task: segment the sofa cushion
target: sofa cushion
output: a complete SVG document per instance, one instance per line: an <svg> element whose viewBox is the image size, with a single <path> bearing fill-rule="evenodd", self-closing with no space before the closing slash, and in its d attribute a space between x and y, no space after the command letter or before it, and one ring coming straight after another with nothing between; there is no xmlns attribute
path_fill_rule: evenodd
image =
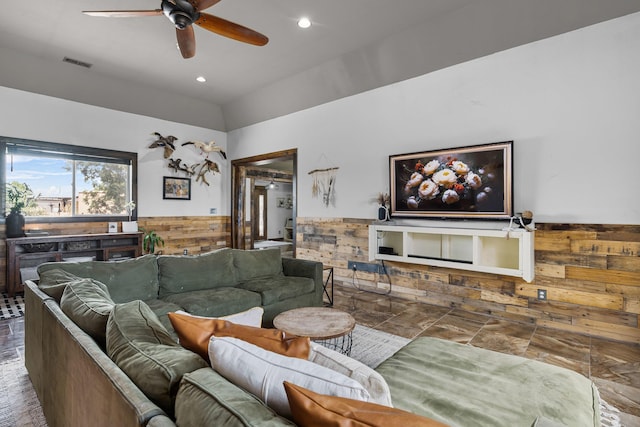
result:
<svg viewBox="0 0 640 427"><path fill-rule="evenodd" d="M60 301L60 307L65 314L85 332L93 338L100 345L104 348L106 337L106 327L109 316L114 306L114 304L105 285L93 279L85 278L70 282L65 288Z"/></svg>
<svg viewBox="0 0 640 427"><path fill-rule="evenodd" d="M385 379L378 373L368 366L348 356L335 351L315 342L311 342L311 349L308 360L312 362L333 370L359 382L369 393L371 402L392 407L392 402L389 387Z"/></svg>
<svg viewBox="0 0 640 427"><path fill-rule="evenodd" d="M169 414L173 414L175 396L177 392L179 383L184 374L206 366L206 362L198 355L185 349L176 343L148 306L143 301L133 301L128 303L119 304L114 307L107 323L107 352L109 356L136 385L156 404Z"/></svg>
<svg viewBox="0 0 640 427"><path fill-rule="evenodd" d="M240 284L237 287L259 293L262 299L262 305L266 306L288 299L297 297L301 295L312 293L315 291L315 283L313 279L302 277L274 276L268 276L270 277L256 278Z"/></svg>
<svg viewBox="0 0 640 427"><path fill-rule="evenodd" d="M126 302L138 299L143 300L157 298L158 292L158 269L155 255L145 255L144 256L128 260L113 262L98 261L45 263L38 266L39 275L48 270L55 269L61 269L76 276L93 278L105 284L114 302L119 303Z"/></svg>
<svg viewBox="0 0 640 427"><path fill-rule="evenodd" d="M253 279L284 275L282 274L282 264L281 251L277 248L273 249L249 250L232 249L233 259L233 263L236 268L239 282L245 282Z"/></svg>
<svg viewBox="0 0 640 427"><path fill-rule="evenodd" d="M218 337L234 337L251 343L267 350L293 357L308 359L310 350L310 341L308 337L287 336L284 332L276 329L267 329L237 324L221 319L192 316L187 313L169 313L168 316L180 339L180 344L186 348L201 355L204 359L209 360L208 350L210 338L214 335Z"/></svg>
<svg viewBox="0 0 640 427"><path fill-rule="evenodd" d="M289 382L283 382L294 421L301 427L345 426L396 427L447 427L446 425L434 420L419 416L412 413L369 402L365 402L351 399L320 394Z"/></svg>
<svg viewBox="0 0 640 427"><path fill-rule="evenodd" d="M230 287L225 287L206 290L188 292L166 296L162 298L165 302L170 302L182 307L183 310L195 315L211 317L218 317L228 315L252 308L261 305L261 296L257 293L238 288Z"/></svg>
<svg viewBox="0 0 640 427"><path fill-rule="evenodd" d="M43 292L52 297L59 303L60 303L62 295L67 284L75 280L79 279L81 278L77 276L59 268L53 268L49 270L46 270L39 274L38 286Z"/></svg>
<svg viewBox="0 0 640 427"><path fill-rule="evenodd" d="M359 400L369 400L369 394L358 382L336 372L305 360L285 356L268 351L247 342L235 338L225 337L219 338L212 336L209 347L209 354L212 367L231 382L258 397L280 415L291 418L291 413L282 381L289 381L320 393L352 398Z"/></svg>
<svg viewBox="0 0 640 427"><path fill-rule="evenodd" d="M159 273L159 297L163 297L179 293L224 287L233 287L236 283L236 272L234 267L231 249L225 248L204 254L189 256L171 255L162 255L157 258Z"/></svg>
<svg viewBox="0 0 640 427"><path fill-rule="evenodd" d="M203 368L184 375L177 394L175 405L176 424L182 426L212 426L241 427L258 426L262 427L295 426L292 422L279 416L256 397L231 383L211 368Z"/></svg>

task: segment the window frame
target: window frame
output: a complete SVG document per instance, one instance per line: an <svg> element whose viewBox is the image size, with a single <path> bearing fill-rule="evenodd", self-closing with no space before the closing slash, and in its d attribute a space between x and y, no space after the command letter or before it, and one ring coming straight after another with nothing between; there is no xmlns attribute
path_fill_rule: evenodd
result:
<svg viewBox="0 0 640 427"><path fill-rule="evenodd" d="M6 187L7 183L6 170L6 162L8 147L13 146L27 150L47 152L60 155L60 158L67 158L71 160L88 161L109 161L106 159L117 159L116 163L129 164L131 168L131 200L137 205L130 220L137 220L138 216L137 161L137 153L67 144L0 136L0 210L3 214L7 212L6 201ZM87 216L79 215L59 217L49 216L25 216L25 222L29 224L48 223L93 222L128 221L129 215L93 215ZM0 223L5 223L4 215L0 215Z"/></svg>

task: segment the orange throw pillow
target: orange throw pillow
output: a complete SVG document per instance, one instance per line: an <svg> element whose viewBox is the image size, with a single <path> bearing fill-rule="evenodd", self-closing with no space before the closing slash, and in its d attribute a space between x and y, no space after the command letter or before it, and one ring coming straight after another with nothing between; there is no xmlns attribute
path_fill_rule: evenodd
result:
<svg viewBox="0 0 640 427"><path fill-rule="evenodd" d="M365 427L447 427L447 425L431 419L398 409L372 403L340 397L319 394L285 381L284 385L287 395L294 422L301 427L323 427L329 425L334 426L355 427L360 426Z"/></svg>
<svg viewBox="0 0 640 427"><path fill-rule="evenodd" d="M295 358L308 359L310 350L310 339L306 337L300 337L292 335L286 335L284 331L273 329L269 329L240 325L221 319L197 317L173 312L167 314L178 336L182 346L202 356L205 360L209 361L208 348L211 336L222 337L233 337L250 343L269 351Z"/></svg>

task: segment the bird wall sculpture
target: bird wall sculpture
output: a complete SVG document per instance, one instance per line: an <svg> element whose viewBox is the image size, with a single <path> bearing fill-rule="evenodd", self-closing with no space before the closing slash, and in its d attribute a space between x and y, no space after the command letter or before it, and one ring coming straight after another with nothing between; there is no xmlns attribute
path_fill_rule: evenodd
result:
<svg viewBox="0 0 640 427"><path fill-rule="evenodd" d="M156 136L157 140L150 144L148 148L155 148L162 147L164 150L164 159L169 158L175 150L175 146L174 142L178 139L174 136L170 135L166 137L162 136L159 132L153 132L152 135Z"/></svg>
<svg viewBox="0 0 640 427"><path fill-rule="evenodd" d="M199 169L197 173L196 182L200 181L208 186L210 185L206 178L206 173L220 173L219 169L218 164L206 158L203 163L199 164Z"/></svg>
<svg viewBox="0 0 640 427"><path fill-rule="evenodd" d="M226 153L217 145L216 145L215 141L211 141L207 143L199 141L190 141L182 144L182 146L190 145L194 145L197 149L201 150L201 154L207 153L207 157L212 152L217 152L221 155L223 159L227 159Z"/></svg>
<svg viewBox="0 0 640 427"><path fill-rule="evenodd" d="M181 144L181 146L193 145L204 157L202 162L189 165L183 162L181 158L176 158L172 157L176 149L175 141L179 139L173 135L164 136L158 132L154 132L150 134L158 138L150 144L148 148L162 148L164 158L167 159L167 167L178 173L183 173L189 177L196 175L196 181L209 186L210 184L207 180L207 174L214 174L221 173L218 164L208 158L209 154L213 152L219 153L222 158L226 160L226 153L213 140L207 143L198 141L191 141Z"/></svg>

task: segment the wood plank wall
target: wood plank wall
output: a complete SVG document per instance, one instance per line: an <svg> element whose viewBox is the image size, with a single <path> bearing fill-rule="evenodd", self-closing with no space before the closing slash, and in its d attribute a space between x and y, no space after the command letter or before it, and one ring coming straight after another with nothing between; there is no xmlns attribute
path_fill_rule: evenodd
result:
<svg viewBox="0 0 640 427"><path fill-rule="evenodd" d="M628 342L640 343L640 225L596 225L536 224L535 249L536 278L531 284L514 277L402 263L385 262L395 295L441 306L453 307L537 325L593 335ZM319 261L334 268L334 282L346 286L353 286L353 272L347 268L348 261L368 262L368 226L371 220L330 218L297 218L297 257ZM356 272L359 286L376 286L387 289L388 280L384 275L362 272ZM536 300L537 289L547 289L547 301Z"/></svg>
<svg viewBox="0 0 640 427"><path fill-rule="evenodd" d="M396 295L441 306L454 307L524 322L635 343L640 343L640 225L593 225L537 224L535 244L536 279L530 284L513 277L401 263L385 262ZM346 266L349 260L368 262L368 225L373 221L363 219L318 218L297 218L297 257L321 261L327 266L334 267L335 283L352 287L353 274ZM160 249L166 254L181 254L185 248L192 255L231 245L231 218L223 216L148 217L139 219L139 226L147 230L154 230L165 239L166 246ZM72 234L101 233L107 230L107 222L88 222L84 223L38 224L36 228L46 230L53 234ZM358 285L386 287L388 282L384 275L358 272ZM4 231L1 226L0 237L0 285L4 290L6 265ZM537 301L536 296L537 289L547 289L548 301Z"/></svg>
<svg viewBox="0 0 640 427"><path fill-rule="evenodd" d="M189 254L195 254L207 252L223 247L231 247L231 229L230 216L185 216L183 217L147 217L138 219L139 227L149 231L153 230L165 240L165 246L155 250L160 250L165 254L182 254L185 248ZM46 231L53 235L58 235L103 233L107 232L109 222L74 222L72 223L51 223L27 224L26 229L35 228ZM4 291L6 287L6 236L3 224L0 229L0 265L2 273L0 277L0 286Z"/></svg>

